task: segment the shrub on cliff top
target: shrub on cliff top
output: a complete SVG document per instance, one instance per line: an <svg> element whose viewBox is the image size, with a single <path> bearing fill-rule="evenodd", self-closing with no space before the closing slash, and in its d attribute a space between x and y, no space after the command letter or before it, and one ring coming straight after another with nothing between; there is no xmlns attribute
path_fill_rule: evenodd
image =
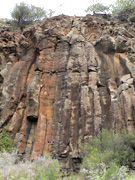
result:
<svg viewBox="0 0 135 180"><path fill-rule="evenodd" d="M109 7L104 5L100 3L96 3L88 7L85 11L87 13L91 13L92 11L93 14L102 13L107 13L109 11Z"/></svg>
<svg viewBox="0 0 135 180"><path fill-rule="evenodd" d="M131 15L135 16L135 0L116 0L115 4L114 5L110 4L109 6L106 6L101 3L100 3L97 1L88 7L85 11L87 13L91 13L95 14L100 13L105 13L107 14L108 12L113 15L123 15L124 17L124 13L126 15L127 13L130 17Z"/></svg>
<svg viewBox="0 0 135 180"><path fill-rule="evenodd" d="M21 4L16 4L16 5L12 12L11 13L12 18L15 20L17 27L25 26L27 24L31 23L32 21L39 20L43 20L41 19L46 18L46 12L43 8L37 7L36 7L33 5L28 5L23 2L19 3Z"/></svg>
<svg viewBox="0 0 135 180"><path fill-rule="evenodd" d="M116 2L112 7L113 11L112 9L112 14L114 15L119 14L123 12L123 13L127 11L131 11L134 12L135 10L135 0L117 0Z"/></svg>

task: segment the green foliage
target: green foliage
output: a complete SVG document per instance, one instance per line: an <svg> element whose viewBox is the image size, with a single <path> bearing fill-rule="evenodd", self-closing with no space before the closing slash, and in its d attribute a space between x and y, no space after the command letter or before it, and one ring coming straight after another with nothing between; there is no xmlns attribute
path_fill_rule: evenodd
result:
<svg viewBox="0 0 135 180"><path fill-rule="evenodd" d="M114 164L112 164L106 171L104 175L103 175L101 179L104 180L132 180L132 177L126 172L128 172L128 168L124 166L120 167L118 165Z"/></svg>
<svg viewBox="0 0 135 180"><path fill-rule="evenodd" d="M93 178L107 180L112 180L113 178L111 177L116 177L113 179L120 179L120 175L123 174L124 179L131 177L127 174L127 170L126 166L129 166L131 162L135 159L135 151L134 153L135 145L135 137L131 134L124 132L117 134L116 135L112 129L109 133L108 131L103 129L101 133L99 133L97 137L90 138L90 139L87 145L82 148L83 154L82 173L90 177L91 180Z"/></svg>
<svg viewBox="0 0 135 180"><path fill-rule="evenodd" d="M132 15L135 17L135 10L134 10Z"/></svg>
<svg viewBox="0 0 135 180"><path fill-rule="evenodd" d="M112 130L109 132L108 131L103 129L101 134L100 132L97 137L94 137L90 139L88 143L83 150L84 150L84 155L83 162L85 165L87 161L88 161L92 163L96 162L94 164L104 162L105 164L110 165L109 163L113 161L115 163L119 165L129 165L132 160L134 160L135 154L134 150L135 148L135 137L131 134L123 132L119 134L115 134Z"/></svg>
<svg viewBox="0 0 135 180"><path fill-rule="evenodd" d="M38 166L40 165L35 165L33 168L34 174L32 178L34 179L32 180L54 180L59 178L60 176L60 167L58 161L54 159L53 161L54 162L48 165L49 166L44 167L44 165ZM49 157L46 157L46 159L49 159Z"/></svg>
<svg viewBox="0 0 135 180"><path fill-rule="evenodd" d="M7 151L11 151L15 146L16 148L16 142L13 141L10 137L10 136L7 131L6 128L4 128L0 130L0 151L5 151L3 150Z"/></svg>
<svg viewBox="0 0 135 180"><path fill-rule="evenodd" d="M53 159L49 156L38 157L33 161L32 162L27 160L23 161L18 161L18 163L16 163L16 160L17 156L15 152L8 153L6 152L2 152L0 156L0 180L55 180L59 179L60 180L61 175L60 171L60 167L58 161L55 159Z"/></svg>
<svg viewBox="0 0 135 180"><path fill-rule="evenodd" d="M83 169L81 170L81 174L82 174L84 178L82 179L98 180L133 180L131 176L127 173L130 170L125 166L121 166L121 167L113 163L112 164L110 167L107 166L103 163L99 164L98 164L96 168L93 168L93 165L89 170L87 169Z"/></svg>
<svg viewBox="0 0 135 180"><path fill-rule="evenodd" d="M46 18L46 12L43 8L37 7L36 7L33 5L28 5L23 2L19 4L16 4L16 5L12 12L11 13L12 18L14 19L18 27L23 26L32 22L32 21L39 20L43 20L41 19Z"/></svg>
<svg viewBox="0 0 135 180"><path fill-rule="evenodd" d="M120 12L125 12L129 10L133 10L134 12L135 6L135 1L133 0L117 0L115 4L115 5L112 6L112 14L114 15L122 13Z"/></svg>
<svg viewBox="0 0 135 180"><path fill-rule="evenodd" d="M88 9L84 11L86 11L86 13L91 13L92 11L93 14L98 13L107 13L109 11L109 7L108 6L104 6L104 5L100 3L96 3L92 5L87 8Z"/></svg>
<svg viewBox="0 0 135 180"><path fill-rule="evenodd" d="M72 175L71 175L67 177L64 177L60 180L83 180L83 178L80 173L78 174L79 173Z"/></svg>
<svg viewBox="0 0 135 180"><path fill-rule="evenodd" d="M10 180L27 180L28 178L28 173L23 173L25 174L19 174L15 175L17 174L9 176Z"/></svg>

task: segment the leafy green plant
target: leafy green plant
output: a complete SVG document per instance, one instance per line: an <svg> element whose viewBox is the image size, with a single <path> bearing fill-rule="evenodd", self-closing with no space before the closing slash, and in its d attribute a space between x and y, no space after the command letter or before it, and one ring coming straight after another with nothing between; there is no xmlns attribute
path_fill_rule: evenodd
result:
<svg viewBox="0 0 135 180"><path fill-rule="evenodd" d="M101 179L104 180L130 180L131 179L132 180L132 178L127 172L130 170L125 166L123 166L119 167L118 165L114 164L112 164L106 171L104 175L103 175Z"/></svg>
<svg viewBox="0 0 135 180"><path fill-rule="evenodd" d="M4 128L0 130L0 151L6 150L4 151L11 151L15 146L16 148L16 142L13 141L10 137L10 136L7 131L6 127L4 127Z"/></svg>
<svg viewBox="0 0 135 180"><path fill-rule="evenodd" d="M35 180L54 180L59 178L60 176L60 167L58 161L56 159L52 160L51 159L49 156L45 156L46 160L46 164L44 164L44 161L40 158L36 159L34 163L33 170L34 174L32 178Z"/></svg>
<svg viewBox="0 0 135 180"><path fill-rule="evenodd" d="M67 177L64 177L60 180L82 180L83 178L80 173L75 174L73 176L73 174Z"/></svg>
<svg viewBox="0 0 135 180"><path fill-rule="evenodd" d="M25 26L27 24L31 23L33 21L38 20L42 20L42 19L47 17L46 12L43 8L37 7L33 6L35 5L30 5L26 4L23 2L19 3L21 4L16 4L16 5L12 12L11 13L12 18L14 19L17 26L18 27Z"/></svg>
<svg viewBox="0 0 135 180"><path fill-rule="evenodd" d="M10 180L27 180L28 178L28 173L25 173L23 174L11 175L10 178Z"/></svg>
<svg viewBox="0 0 135 180"><path fill-rule="evenodd" d="M103 129L101 133L94 137L89 139L88 144L86 145L82 148L83 156L83 160L81 168L84 175L88 177L92 180L92 178L97 180L98 179L110 180L114 179L111 177L119 177L123 169L123 175L125 177L130 177L127 173L128 167L135 158L135 150L134 152L135 146L135 137L131 134L124 132L118 133L120 134L115 134L113 130L108 131L104 129Z"/></svg>
<svg viewBox="0 0 135 180"><path fill-rule="evenodd" d="M112 7L112 14L114 15L122 13L120 12L125 12L130 10L134 12L135 12L134 10L135 8L135 1L133 0L117 0L116 2Z"/></svg>
<svg viewBox="0 0 135 180"><path fill-rule="evenodd" d="M124 132L117 134L113 133L115 132L111 130L110 132L106 130L103 129L101 133L99 133L97 137L94 137L89 140L88 144L84 147L83 152L84 150L84 156L83 161L85 165L85 160L88 161L87 156L89 157L89 163L91 159L92 162L99 163L103 162L108 165L109 165L110 161L112 162L112 161L119 165L129 165L132 160L133 162L135 155L135 151L134 153L135 145L135 136L134 136L131 134Z"/></svg>
<svg viewBox="0 0 135 180"><path fill-rule="evenodd" d="M93 14L100 13L107 13L109 11L109 7L104 5L100 3L96 3L88 7L85 11L87 13L91 13L92 11Z"/></svg>

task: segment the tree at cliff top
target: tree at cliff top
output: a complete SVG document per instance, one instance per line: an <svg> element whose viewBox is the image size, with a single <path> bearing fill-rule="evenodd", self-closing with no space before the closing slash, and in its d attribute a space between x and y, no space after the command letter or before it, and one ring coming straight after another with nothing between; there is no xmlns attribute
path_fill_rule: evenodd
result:
<svg viewBox="0 0 135 180"><path fill-rule="evenodd" d="M117 0L115 4L114 5L106 6L101 3L98 3L98 1L92 5L88 7L85 11L87 12L85 13L91 13L95 14L100 13L107 13L109 12L113 14L114 15L121 15L119 14L124 13L128 11L128 12L133 13L134 16L135 12L135 0Z"/></svg>
<svg viewBox="0 0 135 180"><path fill-rule="evenodd" d="M135 0L117 0L115 4L115 5L112 6L113 10L112 9L112 14L116 15L114 14L120 14L122 12L131 11L132 13L135 12Z"/></svg>
<svg viewBox="0 0 135 180"><path fill-rule="evenodd" d="M21 4L16 4L16 5L12 12L11 11L11 16L12 16L16 23L17 27L22 27L26 25L27 24L31 23L32 21L41 20L42 20L42 19L47 17L46 12L43 8L37 7L36 7L33 5L28 5L23 2L19 3Z"/></svg>
<svg viewBox="0 0 135 180"><path fill-rule="evenodd" d="M109 7L108 6L104 6L104 5L100 3L96 3L88 7L85 11L87 13L94 13L92 14L101 13L107 13L109 11Z"/></svg>

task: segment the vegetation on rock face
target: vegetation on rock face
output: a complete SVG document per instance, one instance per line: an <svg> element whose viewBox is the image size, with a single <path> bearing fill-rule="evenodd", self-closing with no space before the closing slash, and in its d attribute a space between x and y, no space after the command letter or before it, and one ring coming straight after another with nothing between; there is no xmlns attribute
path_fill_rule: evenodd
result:
<svg viewBox="0 0 135 180"><path fill-rule="evenodd" d="M15 146L16 148L16 142L13 141L10 137L10 136L7 131L6 128L4 128L0 130L0 151L6 151L4 150L9 151L11 151Z"/></svg>
<svg viewBox="0 0 135 180"><path fill-rule="evenodd" d="M31 23L32 21L41 20L42 20L42 19L47 17L46 12L43 8L37 7L36 7L33 5L28 5L23 2L19 4L16 4L16 5L12 12L11 13L12 18L14 19L17 26L18 27L25 26L27 24Z"/></svg>

